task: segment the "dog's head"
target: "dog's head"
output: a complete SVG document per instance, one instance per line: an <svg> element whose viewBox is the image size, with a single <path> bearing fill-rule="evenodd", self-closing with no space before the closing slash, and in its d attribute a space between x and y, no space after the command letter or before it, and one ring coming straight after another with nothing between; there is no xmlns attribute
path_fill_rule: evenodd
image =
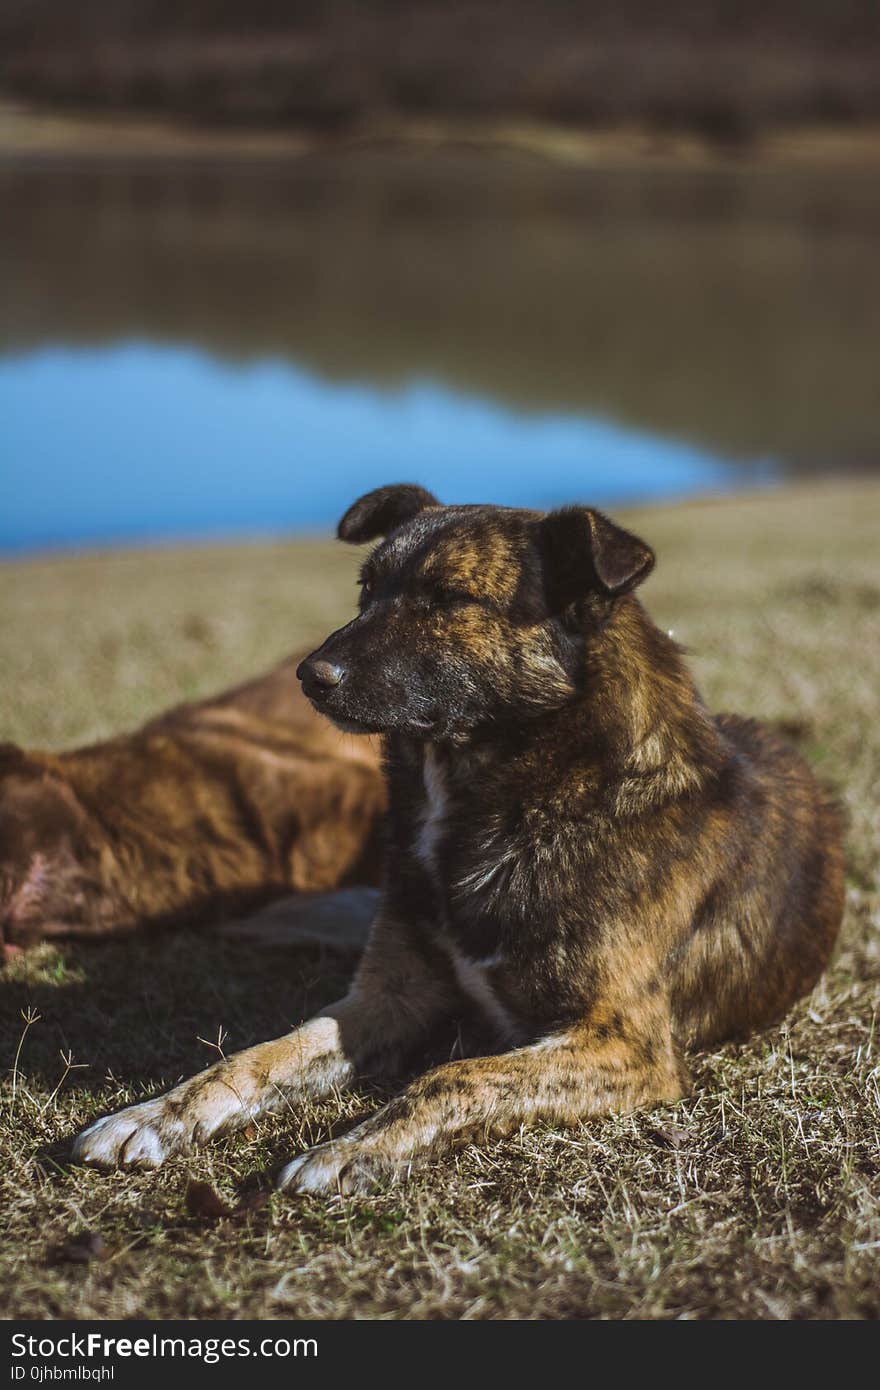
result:
<svg viewBox="0 0 880 1390"><path fill-rule="evenodd" d="M39 756L33 756L11 744L0 744L0 945L26 944L43 936L85 924L89 909L84 889L85 865L93 856L88 840L86 815L64 778Z"/></svg>
<svg viewBox="0 0 880 1390"><path fill-rule="evenodd" d="M356 544L383 537L362 566L360 613L300 664L297 673L310 700L339 726L353 732L401 732L426 740L465 742L478 730L518 722L569 703L583 691L588 675L588 638L604 626L615 604L645 578L655 562L651 548L592 508L576 507L548 514L489 506L445 507L421 487L403 484L377 489L356 501L339 523L339 538Z"/></svg>

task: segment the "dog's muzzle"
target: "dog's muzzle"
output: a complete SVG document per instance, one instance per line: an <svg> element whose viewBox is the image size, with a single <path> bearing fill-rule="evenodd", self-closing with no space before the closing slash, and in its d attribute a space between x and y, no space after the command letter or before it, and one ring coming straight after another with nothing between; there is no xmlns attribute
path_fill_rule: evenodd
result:
<svg viewBox="0 0 880 1390"><path fill-rule="evenodd" d="M296 674L307 697L314 701L319 701L339 686L345 678L346 671L337 664L321 659L306 658L297 668Z"/></svg>

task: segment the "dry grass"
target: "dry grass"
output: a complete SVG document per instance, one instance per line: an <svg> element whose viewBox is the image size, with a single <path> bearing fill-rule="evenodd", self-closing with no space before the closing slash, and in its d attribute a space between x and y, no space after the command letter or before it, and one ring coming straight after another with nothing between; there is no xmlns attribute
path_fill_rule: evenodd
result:
<svg viewBox="0 0 880 1390"><path fill-rule="evenodd" d="M880 995L880 895L878 887L880 624L880 487L856 485L652 511L632 518L659 547L660 566L648 593L653 613L690 647L705 693L714 704L785 721L819 771L838 786L851 818L848 908L841 947L830 975L784 1025L744 1046L697 1059L693 1094L677 1106L557 1133L544 1128L465 1152L403 1187L363 1200L296 1200L275 1195L226 1220L188 1212L184 1196L188 1174L210 1180L230 1201L260 1188L260 1170L324 1134L333 1121L376 1104L376 1094L360 1094L259 1124L256 1131L153 1174L104 1176L66 1167L59 1143L92 1116L173 1080L210 1059L221 1027L228 1050L283 1029L341 989L349 962L329 955L263 952L184 933L100 948L42 948L0 975L2 1087L0 1300L6 1316L639 1317L874 1317L880 1314L880 1094L876 1019ZM60 744L128 724L161 705L255 669L344 614L352 599L352 554L312 544L29 562L6 567L0 598L4 661L0 687L0 732L24 741ZM102 1234L107 1258L70 1262L69 1238L85 1229ZM20 1010L39 1014L27 1029Z"/></svg>

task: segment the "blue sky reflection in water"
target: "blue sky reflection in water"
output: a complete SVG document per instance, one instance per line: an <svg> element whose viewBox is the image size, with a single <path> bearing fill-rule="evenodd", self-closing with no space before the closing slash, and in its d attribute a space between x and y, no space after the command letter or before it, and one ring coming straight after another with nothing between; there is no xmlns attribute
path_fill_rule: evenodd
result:
<svg viewBox="0 0 880 1390"><path fill-rule="evenodd" d="M387 389L330 381L276 359L233 365L197 351L135 342L104 348L52 348L0 358L0 548L7 551L136 541L226 537L330 529L355 495L391 480L418 480L448 501L550 506L578 500L609 506L630 501L718 490L773 476L767 464L728 463L679 440L661 438L588 415L520 412L422 380Z"/></svg>

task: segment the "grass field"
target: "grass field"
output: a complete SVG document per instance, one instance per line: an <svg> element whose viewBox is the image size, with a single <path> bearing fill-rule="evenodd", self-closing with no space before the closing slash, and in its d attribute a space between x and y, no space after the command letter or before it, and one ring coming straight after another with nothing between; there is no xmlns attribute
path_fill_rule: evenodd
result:
<svg viewBox="0 0 880 1390"><path fill-rule="evenodd" d="M877 1317L880 1313L880 927L880 731L880 486L860 483L628 514L660 553L645 599L657 619L687 645L709 703L779 721L841 795L849 814L848 904L840 949L828 976L781 1028L695 1061L694 1093L676 1106L557 1132L544 1127L458 1155L410 1183L367 1199L308 1200L271 1195L261 1171L321 1137L334 1122L377 1105L378 1091L341 1098L256 1124L248 1133L152 1174L104 1176L65 1165L62 1142L88 1119L174 1081L227 1051L282 1031L341 990L352 961L340 955L262 950L185 932L100 947L43 947L0 973L0 1233L0 1315L58 1317ZM353 608L355 554L341 547L313 542L34 560L0 567L0 738L59 747L131 725L166 704L231 683L331 627ZM234 1211L218 1217L186 1192L189 1176L209 1181Z"/></svg>

